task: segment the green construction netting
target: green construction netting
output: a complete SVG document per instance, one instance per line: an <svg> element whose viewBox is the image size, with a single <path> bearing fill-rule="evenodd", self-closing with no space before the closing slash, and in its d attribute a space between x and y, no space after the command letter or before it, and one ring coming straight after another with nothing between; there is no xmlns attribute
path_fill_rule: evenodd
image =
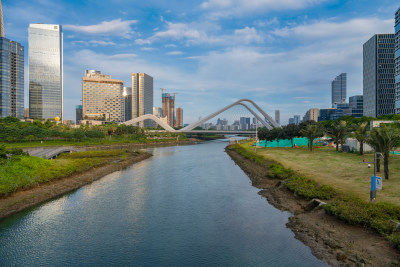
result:
<svg viewBox="0 0 400 267"><path fill-rule="evenodd" d="M257 146L261 147L292 147L292 144L290 140L288 139L280 139L279 142L279 146L277 140L272 141L268 141L264 140L258 142ZM296 144L296 146L308 146L308 138L304 138L306 137L302 138L294 138L293 140L293 144Z"/></svg>

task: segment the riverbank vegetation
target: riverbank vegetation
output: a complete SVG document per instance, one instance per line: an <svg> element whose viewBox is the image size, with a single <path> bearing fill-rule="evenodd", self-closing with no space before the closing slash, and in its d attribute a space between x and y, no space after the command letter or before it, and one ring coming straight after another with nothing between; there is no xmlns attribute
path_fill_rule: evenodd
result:
<svg viewBox="0 0 400 267"><path fill-rule="evenodd" d="M373 154L361 155L354 153L339 153L333 148L319 148L310 153L307 147L294 149L290 148L257 148L256 152L251 143L235 145L230 147L243 156L262 166L268 166L268 176L277 179L281 179L283 184L296 195L309 199L317 198L326 200L328 204L324 206L326 212L350 224L368 227L375 230L390 240L400 250L400 234L397 230L400 220L400 156L394 156L389 165L393 171L392 179L383 181L383 190L378 191L376 203L369 203L370 181L373 171L362 161L372 161Z"/></svg>
<svg viewBox="0 0 400 267"><path fill-rule="evenodd" d="M73 128L67 125L58 124L49 120L43 122L39 121L27 122L23 122L15 118L7 117L0 120L0 142L9 148L16 147L58 146L63 145L83 146L94 145L123 144L121 143L142 143L167 142L181 140L187 140L186 135L182 133L157 132L133 126L128 126L123 124L119 125L112 123L101 125L92 126L86 125L82 125L78 128Z"/></svg>
<svg viewBox="0 0 400 267"><path fill-rule="evenodd" d="M0 159L0 197L14 192L20 189L26 189L48 181L65 177L75 173L79 173L87 171L92 168L119 161L139 155L142 152L135 152L128 150L106 150L102 151L94 151L80 152L69 154L62 154L56 159L52 160L48 160L36 157L25 155L13 155L7 158Z"/></svg>

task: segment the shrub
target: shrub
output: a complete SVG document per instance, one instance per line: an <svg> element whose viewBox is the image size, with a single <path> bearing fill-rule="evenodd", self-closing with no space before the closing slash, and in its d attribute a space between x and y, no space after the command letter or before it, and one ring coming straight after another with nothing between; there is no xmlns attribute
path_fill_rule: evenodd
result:
<svg viewBox="0 0 400 267"><path fill-rule="evenodd" d="M309 199L314 198L325 199L331 199L335 194L335 190L330 186L322 185L318 185L315 181L299 175L293 175L285 180L285 186L291 191L298 195Z"/></svg>
<svg viewBox="0 0 400 267"><path fill-rule="evenodd" d="M285 179L286 179L294 175L294 171L292 169L288 168L284 168L282 165L278 164L271 164L269 167L268 176L272 178Z"/></svg>

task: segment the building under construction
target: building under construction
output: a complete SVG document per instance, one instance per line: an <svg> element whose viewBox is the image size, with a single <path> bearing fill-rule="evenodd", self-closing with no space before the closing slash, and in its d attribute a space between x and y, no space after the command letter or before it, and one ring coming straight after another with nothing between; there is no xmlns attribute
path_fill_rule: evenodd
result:
<svg viewBox="0 0 400 267"><path fill-rule="evenodd" d="M167 123L172 127L174 127L175 123L175 94L174 96L170 96L172 95L168 93L162 93L162 107L164 115L167 116Z"/></svg>

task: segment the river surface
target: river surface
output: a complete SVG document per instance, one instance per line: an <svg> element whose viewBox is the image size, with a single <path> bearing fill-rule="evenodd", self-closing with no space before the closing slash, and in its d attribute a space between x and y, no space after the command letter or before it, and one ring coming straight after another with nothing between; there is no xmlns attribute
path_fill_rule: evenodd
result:
<svg viewBox="0 0 400 267"><path fill-rule="evenodd" d="M0 223L0 266L184 266L324 266L325 264L312 255L310 249L294 238L293 232L285 227L290 213L277 210L257 194L258 189L252 187L249 179L224 151L227 142L213 141L197 145L168 147L148 149L154 156L127 169L107 176L70 194L58 198L44 204L11 217Z"/></svg>

